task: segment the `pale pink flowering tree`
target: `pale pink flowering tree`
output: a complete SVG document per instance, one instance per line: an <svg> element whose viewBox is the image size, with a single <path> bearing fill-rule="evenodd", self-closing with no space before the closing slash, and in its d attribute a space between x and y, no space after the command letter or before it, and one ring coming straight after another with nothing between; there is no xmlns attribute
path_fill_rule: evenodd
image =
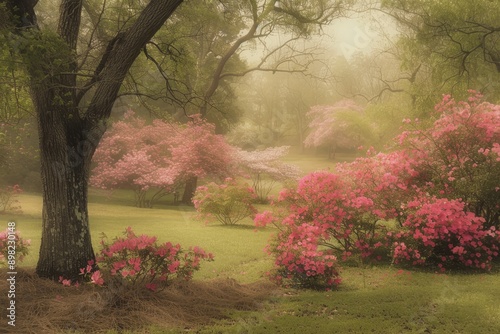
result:
<svg viewBox="0 0 500 334"><path fill-rule="evenodd" d="M136 197L136 206L141 207L149 207L157 200L175 189L177 177L175 170L171 169L170 138L177 131L174 126L164 122L156 121L150 125L146 125L145 121L135 116L133 112L129 111L125 115L124 119L115 123L102 140L94 156L93 160L96 165L93 171L90 181L91 185L104 189L133 189Z"/></svg>
<svg viewBox="0 0 500 334"><path fill-rule="evenodd" d="M184 125L168 123L158 120L149 125L143 120L135 116L133 112L128 112L122 121L116 122L101 142L94 156L95 167L91 179L91 184L96 187L104 189L113 189L122 188L134 190L136 197L136 205L140 207L151 207L157 200L170 193L176 193L182 185L188 184L199 177L212 177L221 178L228 175L231 158L231 146L227 144L222 136L216 135L214 126L194 116L192 120Z"/></svg>
<svg viewBox="0 0 500 334"><path fill-rule="evenodd" d="M300 177L301 171L297 166L286 163L282 161L283 157L288 153L290 146L282 146L280 147L271 147L263 150L251 151L247 151L239 149L234 152L236 156L235 161L239 168L242 175L251 179L253 188L260 203L264 203L268 201L269 194L277 182L296 181Z"/></svg>
<svg viewBox="0 0 500 334"><path fill-rule="evenodd" d="M192 199L197 186L197 182L198 178L213 178L218 181L221 181L232 174L233 151L233 147L227 143L224 137L215 133L215 126L200 117L200 115L193 115L187 124L178 126L176 133L171 139L170 153L171 155L171 167L178 175L178 180L185 184L182 202L186 204L192 204Z"/></svg>
<svg viewBox="0 0 500 334"><path fill-rule="evenodd" d="M329 150L329 157L333 159L338 148L355 148L363 144L366 136L371 133L371 129L362 118L364 109L351 100L344 99L332 105L321 105L313 106L307 114L311 120L309 124L310 132L304 141L305 147L327 147Z"/></svg>

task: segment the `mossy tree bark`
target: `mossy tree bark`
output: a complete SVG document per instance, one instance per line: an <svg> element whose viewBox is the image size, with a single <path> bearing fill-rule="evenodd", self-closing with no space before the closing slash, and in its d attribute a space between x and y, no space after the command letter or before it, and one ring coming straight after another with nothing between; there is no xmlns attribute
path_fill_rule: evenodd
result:
<svg viewBox="0 0 500 334"><path fill-rule="evenodd" d="M43 191L43 222L41 247L36 271L39 276L56 280L61 276L71 279L79 278L79 269L86 266L88 260L94 259L94 252L92 247L87 206L88 182L91 159L105 130L105 125L126 74L143 48L182 2L182 0L150 0L129 28L118 33L109 42L91 76L81 72L77 48L83 0L61 0L57 32L43 31L37 27L33 9L37 1L24 1L32 7L27 9L9 5L12 1L0 0L0 4L6 3L8 8L12 8L11 19L16 21L11 27L18 37L12 52L17 52L23 61L30 79L31 93L38 123ZM81 82L80 77L87 77L89 81ZM87 103L84 107L81 101L84 96Z"/></svg>

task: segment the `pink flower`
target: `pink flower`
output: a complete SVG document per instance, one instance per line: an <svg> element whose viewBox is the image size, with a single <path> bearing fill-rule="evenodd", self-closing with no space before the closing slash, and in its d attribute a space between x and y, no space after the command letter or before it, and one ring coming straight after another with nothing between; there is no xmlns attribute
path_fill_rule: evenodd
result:
<svg viewBox="0 0 500 334"><path fill-rule="evenodd" d="M64 279L61 275L59 278L59 282L62 283L63 286L71 286L71 280L67 279Z"/></svg>
<svg viewBox="0 0 500 334"><path fill-rule="evenodd" d="M98 270L93 273L92 272L91 279L91 283L95 284L99 286L102 286L104 284L104 280L101 275L101 272Z"/></svg>

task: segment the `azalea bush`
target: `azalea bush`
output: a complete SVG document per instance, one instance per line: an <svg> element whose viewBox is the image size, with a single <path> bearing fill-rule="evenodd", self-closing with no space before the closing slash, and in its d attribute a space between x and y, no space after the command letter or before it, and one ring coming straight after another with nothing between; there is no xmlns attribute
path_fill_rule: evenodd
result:
<svg viewBox="0 0 500 334"><path fill-rule="evenodd" d="M500 185L497 178L500 173L500 106L482 102L479 95L472 91L469 101L456 102L447 95L436 107L437 117L432 125L426 127L416 120L404 120L405 125L411 128L396 138L396 146L392 152L375 154L371 149L366 156L350 163L338 164L333 173L319 172L309 174L299 181L298 187L284 190L273 204L273 212L266 212L256 215L256 225L275 224L279 231L268 250L275 255L277 271L296 278L304 276L325 279L322 264L325 256L334 256L343 261L353 257L362 261L391 259L394 264L416 266L429 266L442 270L459 267L489 270L492 262L499 254ZM315 261L320 265L311 265Z"/></svg>
<svg viewBox="0 0 500 334"><path fill-rule="evenodd" d="M180 245L169 242L158 244L156 236L136 235L129 226L125 232L125 237L116 237L110 243L104 234L101 240L101 249L97 257L97 264L90 260L86 267L80 269L82 281L97 285L106 285L106 277L116 282L130 286L141 286L153 291L161 290L176 280L188 280L192 279L194 272L200 269L201 261L213 261L213 255L198 247L194 247L187 250L182 249ZM60 277L59 281L64 285L78 285L79 283Z"/></svg>
<svg viewBox="0 0 500 334"><path fill-rule="evenodd" d="M19 232L14 230L10 226L4 231L0 233L0 266L8 265L23 261L24 257L29 253L29 247L31 243L31 240L22 238Z"/></svg>
<svg viewBox="0 0 500 334"><path fill-rule="evenodd" d="M296 189L286 189L281 192L277 201L273 203L274 213L266 212L256 215L254 220L258 227L272 223L280 230L267 250L275 257L276 272L274 276L276 280L291 280L291 285L313 288L333 288L339 283L337 258L344 260L355 256L361 260L376 259L380 256L376 250L388 246L380 241L385 232L385 228L376 214L371 213L374 204L369 198L355 195L339 175L327 172L314 172L301 179Z"/></svg>
<svg viewBox="0 0 500 334"><path fill-rule="evenodd" d="M252 204L256 197L254 190L246 184L242 184L231 178L226 178L223 184L217 184L213 182L203 186L198 187L194 197L193 202L197 211L197 218L208 223L219 222L224 225L234 225L243 219L254 215L256 210Z"/></svg>
<svg viewBox="0 0 500 334"><path fill-rule="evenodd" d="M481 269L491 269L491 262L499 255L500 233L495 227L484 228L485 219L465 210L465 203L459 200L453 200L433 198L423 198L409 202L407 206L410 212L402 230L396 233L393 251L394 263L415 266L429 265L436 266L443 271L450 268L464 268L471 267Z"/></svg>
<svg viewBox="0 0 500 334"><path fill-rule="evenodd" d="M500 229L500 187L498 175L500 175L500 105L483 102L481 94L470 90L470 96L467 101L456 101L448 95L444 96L442 101L435 107L437 119L430 128L422 127L418 120L405 120L407 129L398 138L398 142L402 150L406 151L409 156L414 156L415 166L420 172L420 177L415 179L414 186L421 188L436 196L451 199L461 199L465 204L465 209L472 212L476 215L484 218L486 227L493 226Z"/></svg>
<svg viewBox="0 0 500 334"><path fill-rule="evenodd" d="M164 288L175 279L190 280L195 271L199 270L202 260L213 261L213 255L198 247L189 248L188 250L183 250L179 244L173 244L170 242L159 244L154 236L141 235L137 236L129 226L125 233L125 237L118 237L114 239L112 243L108 243L107 239L104 235L101 241L101 250L97 258L99 265L109 270L110 274L118 280L133 285L143 285L150 290L155 291L159 288Z"/></svg>
<svg viewBox="0 0 500 334"><path fill-rule="evenodd" d="M2 188L0 186L0 213L22 213L22 210L18 200L18 196L23 192L19 185L14 185L12 186L6 186Z"/></svg>

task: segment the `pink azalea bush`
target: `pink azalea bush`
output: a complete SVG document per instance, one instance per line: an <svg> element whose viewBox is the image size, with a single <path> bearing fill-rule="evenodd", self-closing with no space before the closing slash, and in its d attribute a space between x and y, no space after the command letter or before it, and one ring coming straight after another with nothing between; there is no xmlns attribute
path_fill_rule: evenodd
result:
<svg viewBox="0 0 500 334"><path fill-rule="evenodd" d="M213 255L198 247L189 248L187 251L182 249L180 245L168 242L158 245L156 237L152 237L145 235L141 235L137 236L130 227L126 230L125 237L115 239L110 245L105 237L101 241L102 248L98 257L98 263L108 269L111 275L119 280L134 285L143 284L149 289L154 291L159 288L163 288L176 279L190 280L194 272L199 270L202 260L213 261Z"/></svg>
<svg viewBox="0 0 500 334"><path fill-rule="evenodd" d="M12 186L6 186L0 189L0 213L22 213L22 210L18 200L18 196L23 192L20 186L16 184Z"/></svg>
<svg viewBox="0 0 500 334"><path fill-rule="evenodd" d="M273 212L266 212L256 215L255 223L260 226L274 224L280 229L268 251L275 255L277 277L300 279L315 277L322 285L332 279L322 266L331 255L343 261L355 256L364 261L391 258L394 264L416 266L430 266L443 270L454 268L472 268L488 270L499 253L500 186L498 182L500 173L500 106L482 102L478 94L472 92L468 101L456 102L446 95L436 107L437 119L429 128L422 127L418 121L404 120L413 130L403 132L397 139L397 146L392 152L375 154L369 150L367 157L358 159L351 163L338 164L334 173L318 172L310 174L299 181L298 187L282 191L277 201L273 203ZM318 263L312 266L310 261Z"/></svg>
<svg viewBox="0 0 500 334"><path fill-rule="evenodd" d="M117 282L133 286L142 286L152 291L157 291L163 289L175 280L190 280L193 276L194 272L200 269L201 261L213 261L213 255L198 247L194 247L184 251L179 244L173 244L169 242L158 244L156 236L136 235L129 226L126 231L124 237L117 237L110 244L104 235L101 241L101 250L97 257L97 264L90 260L86 267L80 269L83 281L100 286L105 285L105 276ZM64 285L78 285L78 281L74 283L67 279L60 277L59 281ZM97 266L101 269L96 270Z"/></svg>
<svg viewBox="0 0 500 334"><path fill-rule="evenodd" d="M439 197L445 197L451 199L461 199L465 204L466 209L484 218L486 226L495 226L500 229L500 185L497 178L500 173L500 157L498 148L500 141L500 106L482 101L482 95L474 91L470 91L470 96L467 101L456 101L448 95L444 96L442 101L435 107L437 119L432 127L424 129L415 121L406 120L408 131L404 131L398 138L402 149L417 157L417 167L420 171L420 179L416 180L415 185L419 187L426 187L429 192Z"/></svg>
<svg viewBox="0 0 500 334"><path fill-rule="evenodd" d="M31 244L31 240L22 238L18 231L13 231L8 228L6 230L0 233L0 266L11 264L13 260L19 262L23 261L24 257L29 253L29 247Z"/></svg>
<svg viewBox="0 0 500 334"><path fill-rule="evenodd" d="M407 206L409 213L407 219L403 224L403 228L394 235L393 259L395 264L403 264L415 266L432 264L438 266L442 271L450 267L472 267L480 269L491 269L491 261L499 255L500 232L495 227L485 228L483 218L465 210L465 203L459 200L450 200L443 198L421 198L409 202Z"/></svg>
<svg viewBox="0 0 500 334"><path fill-rule="evenodd" d="M234 225L245 218L253 216L256 210L252 204L256 197L254 190L246 184L242 184L231 178L226 178L223 184L217 184L213 182L203 186L199 186L196 191L193 200L197 214L196 218L207 223L219 222L224 225Z"/></svg>
<svg viewBox="0 0 500 334"><path fill-rule="evenodd" d="M256 215L255 220L256 226L265 226L270 223L274 224L279 230L273 242L268 249L270 253L274 255L276 269L272 275L276 281L287 281L290 285L312 288L333 288L340 283L339 270L337 260L339 256L344 259L356 255L367 259L375 254L374 250L384 245L379 240L384 231L384 225L379 225L377 216L368 212L373 205L371 200L363 196L356 196L339 175L327 172L314 172L301 179L296 189L287 189L281 192L278 199L274 204L275 208L274 214L267 212Z"/></svg>

